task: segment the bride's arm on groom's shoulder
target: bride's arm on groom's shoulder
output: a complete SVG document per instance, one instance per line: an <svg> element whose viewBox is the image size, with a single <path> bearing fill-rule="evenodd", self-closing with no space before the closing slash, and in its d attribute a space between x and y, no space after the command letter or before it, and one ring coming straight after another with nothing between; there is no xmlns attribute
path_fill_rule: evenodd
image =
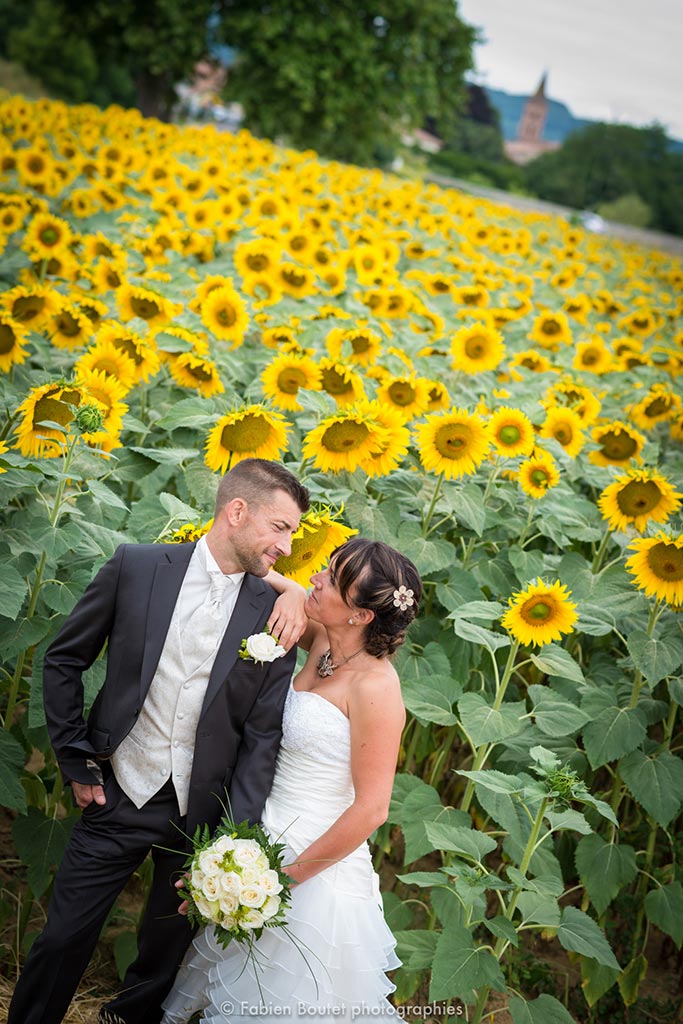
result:
<svg viewBox="0 0 683 1024"><path fill-rule="evenodd" d="M387 667L354 680L349 690L348 706L351 732L351 770L355 796L353 803L324 834L299 855L295 863L285 868L298 884L345 857L362 844L387 818L394 781L398 754L405 716L398 677L392 668Z"/></svg>
<svg viewBox="0 0 683 1024"><path fill-rule="evenodd" d="M304 587L271 568L265 577L265 581L279 594L268 621L268 629L288 651L295 642L306 651L310 650L317 632L322 630L322 626L309 620L304 609L307 593Z"/></svg>

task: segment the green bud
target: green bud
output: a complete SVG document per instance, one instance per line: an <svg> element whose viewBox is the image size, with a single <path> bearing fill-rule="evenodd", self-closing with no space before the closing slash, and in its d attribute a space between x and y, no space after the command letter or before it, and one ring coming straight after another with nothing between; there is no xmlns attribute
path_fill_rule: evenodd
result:
<svg viewBox="0 0 683 1024"><path fill-rule="evenodd" d="M104 423L104 414L100 407L92 403L88 403L78 407L75 418L76 425L80 433L92 433L103 429Z"/></svg>

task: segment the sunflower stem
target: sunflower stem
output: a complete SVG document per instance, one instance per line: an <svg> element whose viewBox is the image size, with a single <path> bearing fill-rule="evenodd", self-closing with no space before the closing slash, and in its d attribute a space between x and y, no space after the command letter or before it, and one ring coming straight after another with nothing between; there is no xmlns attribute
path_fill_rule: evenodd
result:
<svg viewBox="0 0 683 1024"><path fill-rule="evenodd" d="M594 557L592 564L592 573L595 574L600 570L609 542L611 535L611 531L608 526L599 547Z"/></svg>
<svg viewBox="0 0 683 1024"><path fill-rule="evenodd" d="M422 531L423 539L427 536L431 519L433 515L436 504L441 493L445 474L441 473L436 482L432 499L423 522Z"/></svg>
<svg viewBox="0 0 683 1024"><path fill-rule="evenodd" d="M535 510L533 503L529 507L526 523L518 540L519 547L523 549L526 541L527 535L531 526Z"/></svg>
<svg viewBox="0 0 683 1024"><path fill-rule="evenodd" d="M640 692L645 681L641 671L638 669L635 674L629 705L630 709L636 708L638 701ZM652 637L655 625L661 613L661 605L657 602L650 607L648 622L646 630L648 637Z"/></svg>

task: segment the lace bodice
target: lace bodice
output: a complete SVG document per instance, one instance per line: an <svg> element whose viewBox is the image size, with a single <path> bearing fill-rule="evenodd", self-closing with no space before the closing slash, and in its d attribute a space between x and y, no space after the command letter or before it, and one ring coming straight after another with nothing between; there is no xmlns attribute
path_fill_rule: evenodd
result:
<svg viewBox="0 0 683 1024"><path fill-rule="evenodd" d="M283 714L283 730L282 747L293 753L300 753L316 760L345 767L349 766L350 754L350 728L349 721L342 711L325 698L311 691L296 691L291 683Z"/></svg>

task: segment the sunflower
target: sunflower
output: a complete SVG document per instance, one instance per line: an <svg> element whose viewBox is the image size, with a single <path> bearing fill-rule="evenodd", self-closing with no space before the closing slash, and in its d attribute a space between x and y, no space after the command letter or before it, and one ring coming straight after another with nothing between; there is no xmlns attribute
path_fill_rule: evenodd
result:
<svg viewBox="0 0 683 1024"><path fill-rule="evenodd" d="M641 533L649 521L664 523L670 515L679 509L683 495L674 488L656 469L635 468L620 476L603 490L598 502L602 516L606 519L611 530L625 530L631 524Z"/></svg>
<svg viewBox="0 0 683 1024"><path fill-rule="evenodd" d="M188 523L174 530L169 536L164 538L166 543L183 543L196 542L201 537L207 533L213 524L213 517L204 524L199 523L197 524Z"/></svg>
<svg viewBox="0 0 683 1024"><path fill-rule="evenodd" d="M40 330L61 307L61 296L51 288L37 284L30 287L19 285L0 295L0 303L9 314L16 322L33 330Z"/></svg>
<svg viewBox="0 0 683 1024"><path fill-rule="evenodd" d="M117 301L123 322L136 318L143 319L149 328L159 328L167 325L180 310L178 306L158 293L150 289L125 284L117 290Z"/></svg>
<svg viewBox="0 0 683 1024"><path fill-rule="evenodd" d="M652 385L647 394L629 410L629 416L637 426L643 429L652 429L656 424L674 419L680 414L682 407L681 398L662 383L657 383Z"/></svg>
<svg viewBox="0 0 683 1024"><path fill-rule="evenodd" d="M590 341L579 342L576 347L572 366L578 370L582 370L596 374L601 375L612 369L612 355L602 339L598 337Z"/></svg>
<svg viewBox="0 0 683 1024"><path fill-rule="evenodd" d="M316 293L315 274L310 268L289 262L281 262L275 271L274 277L277 284L285 294L297 298L303 298Z"/></svg>
<svg viewBox="0 0 683 1024"><path fill-rule="evenodd" d="M322 359L319 364L321 376L321 386L323 390L334 398L338 405L343 406L350 405L363 398L365 393L361 376L350 367L330 359Z"/></svg>
<svg viewBox="0 0 683 1024"><path fill-rule="evenodd" d="M628 333L641 338L648 337L657 328L657 321L651 309L644 308L635 311L622 318L619 322L619 327Z"/></svg>
<svg viewBox="0 0 683 1024"><path fill-rule="evenodd" d="M237 409L220 417L206 439L205 464L214 471L222 473L244 459L252 457L272 460L280 458L287 444L288 426L287 422L281 414L267 409L261 405L254 404Z"/></svg>
<svg viewBox="0 0 683 1024"><path fill-rule="evenodd" d="M516 353L509 362L509 369L512 380L521 381L525 379L524 375L519 371L523 369L536 373L540 373L553 371L553 366L549 359L544 354L539 353L532 349L528 349Z"/></svg>
<svg viewBox="0 0 683 1024"><path fill-rule="evenodd" d="M51 342L56 348L72 350L87 344L94 330L92 323L86 314L78 309L75 305L65 304L59 312L52 316L48 329Z"/></svg>
<svg viewBox="0 0 683 1024"><path fill-rule="evenodd" d="M529 456L533 450L535 441L533 426L528 418L521 410L503 406L495 411L491 416L488 422L488 429L490 438L498 453L511 457L522 456Z"/></svg>
<svg viewBox="0 0 683 1024"><path fill-rule="evenodd" d="M520 487L526 494L535 499L541 499L551 487L556 486L560 479L560 474L553 459L546 453L534 455L520 465L517 477Z"/></svg>
<svg viewBox="0 0 683 1024"><path fill-rule="evenodd" d="M498 366L504 357L505 351L502 335L494 328L481 323L461 328L451 338L452 367L471 374L494 369Z"/></svg>
<svg viewBox="0 0 683 1024"><path fill-rule="evenodd" d="M376 401L367 403L367 410L380 425L386 429L387 435L383 442L380 450L373 453L360 466L369 477L386 476L399 466L410 445L410 433L404 422L402 415L391 407Z"/></svg>
<svg viewBox="0 0 683 1024"><path fill-rule="evenodd" d="M641 538L634 541L628 546L636 552L626 561L626 568L635 578L633 582L649 596L677 606L683 604L683 534L673 537L667 536L663 531L652 538Z"/></svg>
<svg viewBox="0 0 683 1024"><path fill-rule="evenodd" d="M385 253L381 246L376 244L359 244L352 249L350 257L350 263L355 270L358 282L363 285L371 285L382 278L385 265Z"/></svg>
<svg viewBox="0 0 683 1024"><path fill-rule="evenodd" d="M571 330L565 313L544 311L534 321L531 331L528 335L529 339L538 343L544 348L555 351L561 343L570 344L572 340Z"/></svg>
<svg viewBox="0 0 683 1024"><path fill-rule="evenodd" d="M83 438L89 445L98 447L107 452L118 446L117 442L118 436L123 426L123 417L128 410L128 405L122 401L127 392L126 387L112 377L101 371L85 370L79 376L76 382L78 387L85 390L88 402L95 402L102 410L104 420L100 430L84 433Z"/></svg>
<svg viewBox="0 0 683 1024"><path fill-rule="evenodd" d="M501 619L501 624L513 637L523 645L532 644L542 646L552 642L561 640L562 636L572 632L578 617L575 604L570 601L571 593L558 580L549 585L539 578L535 583L530 583L525 590L516 593L509 600L509 608Z"/></svg>
<svg viewBox="0 0 683 1024"><path fill-rule="evenodd" d="M321 390L321 374L319 368L309 356L283 353L273 360L264 370L261 377L264 393L277 407L284 410L295 411L303 409L296 398L300 389Z"/></svg>
<svg viewBox="0 0 683 1024"><path fill-rule="evenodd" d="M61 456L68 438L68 432L74 418L73 406L80 406L83 396L76 385L68 385L64 382L57 382L43 385L32 389L27 397L17 408L17 413L23 416L16 430L17 438L16 446L24 456L51 458ZM40 425L47 422L59 424L61 428Z"/></svg>
<svg viewBox="0 0 683 1024"><path fill-rule="evenodd" d="M195 389L200 395L207 398L225 391L216 367L212 360L192 352L184 352L172 359L169 366L171 376L182 387Z"/></svg>
<svg viewBox="0 0 683 1024"><path fill-rule="evenodd" d="M569 457L573 458L579 453L585 441L583 430L583 422L577 412L570 408L551 407L547 412L545 420L539 431L541 437L553 438L562 446Z"/></svg>
<svg viewBox="0 0 683 1024"><path fill-rule="evenodd" d="M352 472L366 461L372 454L381 452L388 432L375 418L369 403L358 403L323 419L319 426L308 432L303 441L303 457L312 459L316 468L324 472L330 471L337 473L345 470Z"/></svg>
<svg viewBox="0 0 683 1024"><path fill-rule="evenodd" d="M25 347L28 342L26 331L7 313L0 311L0 370L6 373L10 371L12 365L24 363L28 354Z"/></svg>
<svg viewBox="0 0 683 1024"><path fill-rule="evenodd" d="M30 254L31 258L41 260L48 260L68 249L73 239L73 233L68 223L62 219L51 214L37 213L27 227L22 245L22 249Z"/></svg>
<svg viewBox="0 0 683 1024"><path fill-rule="evenodd" d="M221 287L227 287L234 288L232 278L215 274L206 276L198 286L194 299L188 304L188 308L197 313L201 314L202 305L210 293Z"/></svg>
<svg viewBox="0 0 683 1024"><path fill-rule="evenodd" d="M584 427L590 425L598 416L601 409L601 401L592 389L578 384L570 380L565 380L556 384L549 390L540 402L546 409L556 407L569 408L579 416Z"/></svg>
<svg viewBox="0 0 683 1024"><path fill-rule="evenodd" d="M110 343L129 358L135 366L135 378L137 382L147 380L158 372L160 365L160 359L155 345L151 340L143 338L123 325L113 321L107 321L101 325L96 337L95 349L106 343Z"/></svg>
<svg viewBox="0 0 683 1024"><path fill-rule="evenodd" d="M445 385L441 382L436 380L426 380L429 390L429 403L427 407L427 412L434 412L449 408L451 402L450 397Z"/></svg>
<svg viewBox="0 0 683 1024"><path fill-rule="evenodd" d="M405 422L409 421L427 411L430 400L430 382L413 374L409 374L401 377L389 376L384 379L377 390L377 397L380 402L389 406L399 413Z"/></svg>
<svg viewBox="0 0 683 1024"><path fill-rule="evenodd" d="M249 323L249 318L244 301L232 286L223 286L210 291L202 303L201 314L202 321L215 338L229 342L233 348L239 347L243 342Z"/></svg>
<svg viewBox="0 0 683 1024"><path fill-rule="evenodd" d="M259 274L254 273L243 276L242 291L256 300L254 304L255 308L261 309L267 306L275 305L281 301L283 294L282 290L276 283L272 276L267 273Z"/></svg>
<svg viewBox="0 0 683 1024"><path fill-rule="evenodd" d="M310 576L317 572L327 563L332 552L359 531L348 527L338 521L344 508L334 512L325 507L311 509L302 516L299 528L292 538L290 555L281 557L274 565L275 570L304 586L308 583Z"/></svg>
<svg viewBox="0 0 683 1024"><path fill-rule="evenodd" d="M325 341L330 357L336 361L346 357L350 363L362 366L368 366L376 362L381 350L382 340L377 332L367 327L362 326L357 328L333 328L328 334Z"/></svg>
<svg viewBox="0 0 683 1024"><path fill-rule="evenodd" d="M137 368L135 362L126 351L122 350L109 340L98 340L91 348L81 355L74 365L74 371L78 376L87 371L99 371L117 380L127 391L135 385L137 377Z"/></svg>
<svg viewBox="0 0 683 1024"><path fill-rule="evenodd" d="M599 446L598 450L589 453L589 460L593 463L600 466L625 466L633 459L640 461L642 449L645 443L645 437L629 425L620 421L613 421L593 429L591 437Z"/></svg>
<svg viewBox="0 0 683 1024"><path fill-rule="evenodd" d="M416 426L416 432L421 462L425 470L444 474L449 480L474 473L486 457L490 446L490 441L484 420L478 414L455 408L445 412L428 415L423 423Z"/></svg>
<svg viewBox="0 0 683 1024"><path fill-rule="evenodd" d="M124 285L125 264L117 261L105 259L99 259L95 267L90 276L94 287L98 294L105 294L112 290L116 290Z"/></svg>

